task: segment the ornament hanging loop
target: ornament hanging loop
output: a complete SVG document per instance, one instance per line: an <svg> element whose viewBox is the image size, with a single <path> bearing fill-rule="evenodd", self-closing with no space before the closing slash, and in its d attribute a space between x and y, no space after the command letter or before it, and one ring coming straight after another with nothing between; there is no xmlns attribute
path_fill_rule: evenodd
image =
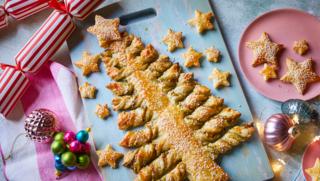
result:
<svg viewBox="0 0 320 181"><path fill-rule="evenodd" d="M8 155L9 156L7 156L3 159L7 160L11 158L12 158L15 145L18 139L23 135L28 135L25 133L21 133L17 135L14 140L11 146L10 151Z"/></svg>

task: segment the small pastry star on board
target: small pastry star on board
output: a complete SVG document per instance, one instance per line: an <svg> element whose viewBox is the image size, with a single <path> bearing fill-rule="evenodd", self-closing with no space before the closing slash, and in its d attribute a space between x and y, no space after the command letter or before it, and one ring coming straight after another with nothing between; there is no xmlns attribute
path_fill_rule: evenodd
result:
<svg viewBox="0 0 320 181"><path fill-rule="evenodd" d="M212 71L211 75L209 76L209 80L212 80L213 82L214 88L220 88L228 86L230 86L229 78L231 74L229 73L231 72L224 72L216 68L215 67Z"/></svg>
<svg viewBox="0 0 320 181"><path fill-rule="evenodd" d="M314 162L314 166L307 169L305 169L306 172L310 177L311 175L312 181L320 181L320 162L319 158L317 158L315 164Z"/></svg>
<svg viewBox="0 0 320 181"><path fill-rule="evenodd" d="M315 73L312 67L313 63L312 59L308 59L302 62L297 62L290 58L287 58L286 61L287 66L287 70L286 74L281 77L281 81L288 83L290 83L294 85L300 94L304 94L307 84L314 82L320 81L320 76Z"/></svg>
<svg viewBox="0 0 320 181"><path fill-rule="evenodd" d="M200 58L202 57L202 53L198 52L191 47L188 47L190 48L186 51L188 52L183 53L182 56L185 60L184 66L185 65L187 67L200 67Z"/></svg>
<svg viewBox="0 0 320 181"><path fill-rule="evenodd" d="M86 82L81 86L79 88L80 94L82 98L88 98L92 99L95 98L96 88L87 82Z"/></svg>
<svg viewBox="0 0 320 181"><path fill-rule="evenodd" d="M293 45L293 49L297 54L302 55L306 54L309 49L309 46L307 41L305 40L300 40L298 41L294 41Z"/></svg>
<svg viewBox="0 0 320 181"><path fill-rule="evenodd" d="M274 65L276 65L277 67L278 61L277 57L279 53L283 48L283 45L272 42L266 32L263 32L261 36L258 40L254 41L250 41L246 43L246 46L252 50L253 51L254 59L252 65L254 67L266 63Z"/></svg>
<svg viewBox="0 0 320 181"><path fill-rule="evenodd" d="M104 119L110 115L110 114L107 104L101 105L102 104L98 104L97 106L96 104L96 108L95 113L99 118Z"/></svg>
<svg viewBox="0 0 320 181"><path fill-rule="evenodd" d="M97 15L95 17L95 25L91 26L87 29L87 31L97 36L100 45L102 45L108 42L109 42L122 39L121 38L121 35L118 29L119 27L120 22L119 18L111 19L106 19L101 16Z"/></svg>
<svg viewBox="0 0 320 181"><path fill-rule="evenodd" d="M217 49L213 47L210 47L206 49L205 52L206 56L208 60L208 61L213 62L218 62L220 57L220 51Z"/></svg>
<svg viewBox="0 0 320 181"><path fill-rule="evenodd" d="M167 35L165 35L163 39L163 43L165 43L167 45L168 49L168 51L172 52L178 48L183 48L184 46L182 41L183 35L182 37L182 32L175 32L171 29L168 29Z"/></svg>
<svg viewBox="0 0 320 181"><path fill-rule="evenodd" d="M122 158L124 154L114 151L110 144L108 144L105 148L104 150L99 150L96 152L99 158L98 161L98 165L99 167L103 167L107 165L109 165L113 168L117 168L117 164L118 160Z"/></svg>
<svg viewBox="0 0 320 181"><path fill-rule="evenodd" d="M274 65L269 65L265 63L264 66L264 68L259 72L262 76L263 75L265 81L269 81L267 80L271 79L277 78L277 67Z"/></svg>
<svg viewBox="0 0 320 181"><path fill-rule="evenodd" d="M82 59L76 62L75 61L75 66L76 66L82 70L82 73L85 77L93 72L98 72L100 71L99 67L100 57L99 55L92 55L89 53L90 52L84 51L82 57Z"/></svg>
<svg viewBox="0 0 320 181"><path fill-rule="evenodd" d="M211 30L214 29L214 26L211 21L212 17L214 16L212 12L204 13L198 10L195 10L195 17L187 21L190 26L195 26L198 32L201 33L202 33L207 30Z"/></svg>

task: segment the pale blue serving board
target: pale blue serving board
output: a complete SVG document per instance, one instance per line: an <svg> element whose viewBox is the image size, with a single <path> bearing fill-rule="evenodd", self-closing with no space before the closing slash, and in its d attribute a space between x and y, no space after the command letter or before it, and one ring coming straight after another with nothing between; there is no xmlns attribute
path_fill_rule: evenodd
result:
<svg viewBox="0 0 320 181"><path fill-rule="evenodd" d="M204 52L207 47L214 46L220 50L222 54L222 58L220 63L210 63L203 57L200 68L185 69L185 71L193 72L196 79L202 84L211 88L213 94L225 98L226 105L236 109L242 113L241 119L244 121L252 121L252 117L240 84L230 58L217 22L215 21L215 30L206 32L202 35L198 34L195 29L190 27L187 23L187 20L193 17L196 9L205 12L212 11L208 0L168 0L164 1L156 0L125 0L100 9L95 13L107 18L114 18L151 8L156 12L156 16L149 16L146 18L140 18L130 22L125 27L127 31L141 37L145 44L150 43L162 54L167 54L173 62L178 62L183 66L183 60L180 55L188 49L180 49L172 53L167 52L165 45L161 41L163 37L167 32L169 27L176 31L182 31L185 38L184 43L185 47L191 46L198 51ZM93 134L95 143L97 149L103 149L106 144L111 144L118 151L125 153L127 150L117 145L125 133L117 128L117 113L112 110L112 116L106 120L102 120L97 117L94 112L95 108L98 103L102 104L107 103L111 108L111 103L113 96L111 92L104 87L112 80L106 75L103 65L100 64L101 73L94 73L88 77L83 77L81 70L75 67L75 71L78 76L79 86L87 81L98 88L97 99L85 99L83 100L88 119L91 121ZM267 180L273 177L267 156L257 133L253 139L223 157L220 164L233 180L240 181L258 181ZM72 62L78 61L81 57L83 51L88 51L93 54L102 52L104 50L99 47L96 37L86 32L87 27L94 24L94 14L87 18L85 22L78 22L78 29L69 37L68 45L70 50ZM215 90L208 77L214 67L231 72L231 86L220 90ZM106 180L121 181L133 180L135 174L128 168L121 166L117 169L112 169L109 167L102 168L102 172Z"/></svg>

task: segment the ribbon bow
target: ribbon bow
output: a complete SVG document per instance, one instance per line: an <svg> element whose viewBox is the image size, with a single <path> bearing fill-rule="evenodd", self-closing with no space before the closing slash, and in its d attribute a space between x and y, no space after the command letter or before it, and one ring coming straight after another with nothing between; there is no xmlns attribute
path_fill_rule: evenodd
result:
<svg viewBox="0 0 320 181"><path fill-rule="evenodd" d="M72 18L83 20L103 1L101 0L64 0L64 4L55 0L51 0L48 5L55 9L47 19L15 57L16 66L3 65L1 66L4 70L0 77L0 113L6 117L14 107L17 101L21 98L28 86L29 81L25 74L37 72L43 64L47 62L62 45L64 41L68 38L75 28ZM27 1L37 1L35 0L24 0Z"/></svg>
<svg viewBox="0 0 320 181"><path fill-rule="evenodd" d="M50 0L6 0L3 6L0 6L0 29L6 27L8 24L8 16L9 16L17 20L20 20L39 12L47 8L48 6L48 1Z"/></svg>

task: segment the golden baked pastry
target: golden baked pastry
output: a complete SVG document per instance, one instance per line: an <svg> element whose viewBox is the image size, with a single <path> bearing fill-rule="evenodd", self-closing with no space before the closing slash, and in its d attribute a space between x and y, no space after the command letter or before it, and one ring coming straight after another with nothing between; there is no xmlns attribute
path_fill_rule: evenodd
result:
<svg viewBox="0 0 320 181"><path fill-rule="evenodd" d="M185 67L200 67L200 58L202 57L202 53L198 52L191 47L189 47L187 51L183 54L182 55L182 56L185 60L185 64L184 62Z"/></svg>
<svg viewBox="0 0 320 181"><path fill-rule="evenodd" d="M95 113L99 118L104 119L110 115L110 114L107 104L104 105L98 104L96 107Z"/></svg>
<svg viewBox="0 0 320 181"><path fill-rule="evenodd" d="M167 46L168 47L168 51L172 52L173 51L177 49L178 48L183 48L184 46L182 41L183 35L182 37L182 32L175 32L171 29L169 29L166 36L164 36L163 41Z"/></svg>
<svg viewBox="0 0 320 181"><path fill-rule="evenodd" d="M264 68L259 72L262 76L263 75L264 80L267 81L270 79L274 79L278 77L277 74L277 67L274 65L272 65L264 64Z"/></svg>
<svg viewBox="0 0 320 181"><path fill-rule="evenodd" d="M217 49L213 47L210 47L206 49L205 52L206 56L208 61L213 62L218 62L220 58L220 51Z"/></svg>
<svg viewBox="0 0 320 181"><path fill-rule="evenodd" d="M320 179L320 161L318 157L315 162L313 167L306 169L305 170L307 174L311 176L312 180L313 181L319 181Z"/></svg>
<svg viewBox="0 0 320 181"><path fill-rule="evenodd" d="M122 39L120 33L118 29L119 27L120 21L118 18L114 19L105 19L101 16L97 15L95 17L95 25L91 26L87 29L87 31L97 36L100 46L104 47L105 46L111 41Z"/></svg>
<svg viewBox="0 0 320 181"><path fill-rule="evenodd" d="M80 95L83 98L87 98L91 99L95 98L96 89L97 88L93 86L87 82L86 82L81 86L79 87Z"/></svg>
<svg viewBox="0 0 320 181"><path fill-rule="evenodd" d="M278 61L277 57L279 53L283 48L283 45L272 42L266 32L263 32L261 36L258 40L254 41L250 41L246 43L246 46L252 50L253 52L254 57L253 61L252 66L256 67L257 66L265 63L278 66Z"/></svg>
<svg viewBox="0 0 320 181"><path fill-rule="evenodd" d="M302 55L306 54L309 49L309 46L307 41L305 40L300 40L298 41L294 41L293 45L293 49L297 54Z"/></svg>
<svg viewBox="0 0 320 181"><path fill-rule="evenodd" d="M121 130L126 130L138 127L143 128L128 131L120 142L120 145L126 148L132 148L125 154L123 165L130 168L137 174L136 181L155 180L183 180L187 179L193 181L222 180L228 180L228 176L214 160L213 155L221 155L250 138L251 134L245 134L236 127L231 128L237 124L240 113L224 105L223 99L212 95L210 89L196 82L192 73L183 73L182 69L179 64L171 62L168 56L160 55L150 44L137 49L134 53L126 57L126 61L115 60L113 55L119 52L103 53L103 58L107 73L115 82L106 86L114 93L115 97L112 102L114 110L120 111L118 119L118 125ZM222 150L215 151L216 145L210 146L209 144L219 141L227 140L229 145L222 145ZM134 38L124 54L133 49ZM209 134L200 139L196 136L202 134ZM234 131L228 133L229 128ZM254 130L251 124L250 129Z"/></svg>
<svg viewBox="0 0 320 181"><path fill-rule="evenodd" d="M82 59L76 62L75 63L76 66L81 69L84 76L86 76L92 73L93 72L98 72L100 71L99 67L100 57L99 55L90 55L86 50L84 53L83 51Z"/></svg>
<svg viewBox="0 0 320 181"><path fill-rule="evenodd" d="M215 88L220 88L228 86L230 86L229 78L231 74L229 73L231 72L225 72L220 70L216 68L215 67L212 71L211 75L209 76L209 80L212 80L214 87Z"/></svg>
<svg viewBox="0 0 320 181"><path fill-rule="evenodd" d="M103 166L109 165L113 168L116 168L118 160L122 158L123 156L124 155L118 152L114 151L110 144L108 144L105 148L104 150L99 150L96 152L99 158L98 162L98 166L101 167L105 167Z"/></svg>
<svg viewBox="0 0 320 181"><path fill-rule="evenodd" d="M287 70L286 74L281 77L281 81L292 84L296 87L297 91L301 94L304 94L305 90L306 90L307 84L315 82L320 81L320 76L315 73L313 69L313 63L311 59L308 59L303 62L297 62L290 58L287 58L286 61L287 66Z"/></svg>
<svg viewBox="0 0 320 181"><path fill-rule="evenodd" d="M207 30L211 30L214 29L214 25L212 24L211 20L213 17L214 16L212 12L204 13L198 10L195 10L195 17L187 21L190 26L195 26L198 32L201 33L202 33Z"/></svg>

